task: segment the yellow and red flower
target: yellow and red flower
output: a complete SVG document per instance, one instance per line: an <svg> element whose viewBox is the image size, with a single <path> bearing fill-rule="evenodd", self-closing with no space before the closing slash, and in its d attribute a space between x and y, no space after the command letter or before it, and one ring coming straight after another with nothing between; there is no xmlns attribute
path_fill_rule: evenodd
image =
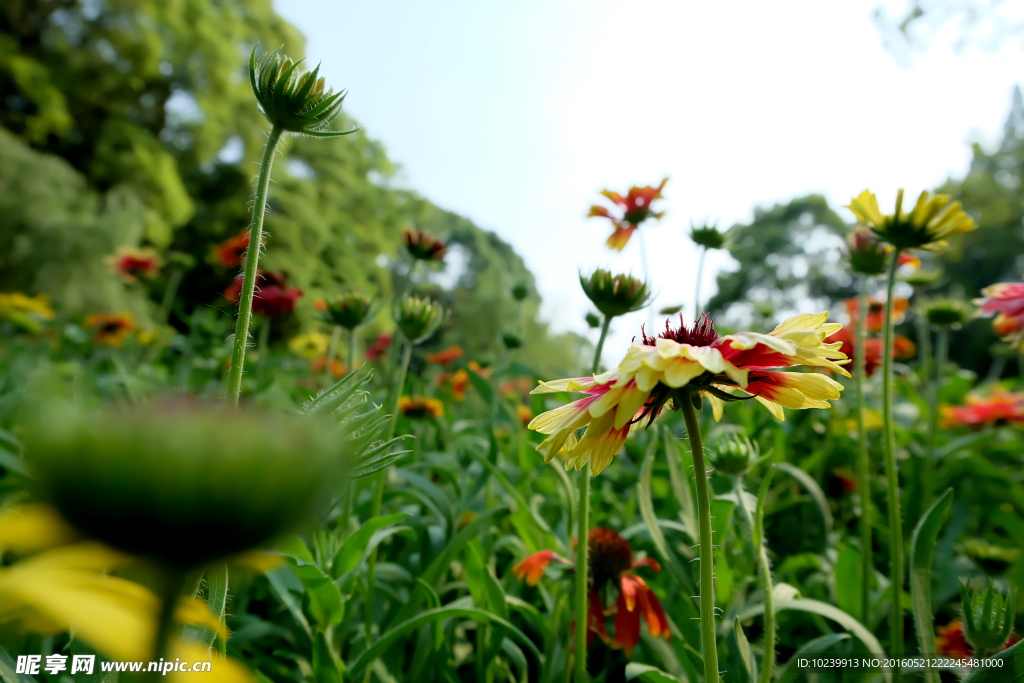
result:
<svg viewBox="0 0 1024 683"><path fill-rule="evenodd" d="M95 328L94 341L98 344L109 346L121 346L137 327L136 323L132 315L128 313L113 313L109 314L93 314L86 317L84 322L87 327Z"/></svg>
<svg viewBox="0 0 1024 683"><path fill-rule="evenodd" d="M293 311L297 300L302 297L304 291L287 286L285 277L282 273L261 271L257 269L256 282L252 305L252 313L272 318ZM237 305L240 299L243 281L239 276L222 292L226 299Z"/></svg>
<svg viewBox="0 0 1024 683"><path fill-rule="evenodd" d="M430 397L414 396L401 396L398 401L398 408L402 415L413 419L436 418L440 418L444 412L443 403L439 400Z"/></svg>
<svg viewBox="0 0 1024 683"><path fill-rule="evenodd" d="M650 636L670 639L668 620L659 600L653 591L635 571L638 567L646 567L660 573L660 564L652 558L635 559L629 542L612 530L596 527L588 532L589 567L592 580L590 584L587 632L588 647L595 636L614 649L624 649L629 658L640 639L640 619L646 620ZM535 586L552 560L568 565L574 564L550 550L544 550L526 557L512 569L518 580L526 580L527 585ZM618 595L613 607L606 609L602 600L607 585L618 589ZM614 614L614 637L607 632L606 618Z"/></svg>
<svg viewBox="0 0 1024 683"><path fill-rule="evenodd" d="M662 198L662 191L668 180L666 176L658 186L631 187L625 197L614 191L604 190L600 193L612 201L618 210L615 214L607 207L596 205L591 206L588 217L601 217L609 219L613 227L613 232L606 243L610 248L620 251L625 247L633 233L643 222L652 218L659 221L665 212L654 212L652 206L655 200Z"/></svg>
<svg viewBox="0 0 1024 683"><path fill-rule="evenodd" d="M445 365L452 362L463 356L464 352L463 348L457 345L452 345L440 352L429 354L425 357L428 363Z"/></svg>
<svg viewBox="0 0 1024 683"><path fill-rule="evenodd" d="M882 332L885 320L885 301L868 296L867 326L868 332ZM909 306L909 300L902 298L895 298L893 308L893 324L897 324L903 321ZM858 299L854 297L844 301L846 310L851 319L850 326L855 327L857 323L859 304Z"/></svg>
<svg viewBox="0 0 1024 683"><path fill-rule="evenodd" d="M1024 393L1012 392L997 386L987 397L969 395L966 400L968 405L958 406L943 405L941 411L945 427L967 426L974 428L1009 423L1024 423Z"/></svg>
<svg viewBox="0 0 1024 683"><path fill-rule="evenodd" d="M935 639L936 647L936 653L959 658L968 658L973 656L973 649L967 639L965 634L963 622L958 619L954 619L944 626L937 627L938 634ZM1012 633L999 650L1003 651L1011 647L1021 640L1020 636Z"/></svg>
<svg viewBox="0 0 1024 683"><path fill-rule="evenodd" d="M133 284L141 277L150 279L156 276L163 264L163 263L156 251L150 248L120 247L113 256L108 257L108 262L116 274L126 283Z"/></svg>
<svg viewBox="0 0 1024 683"><path fill-rule="evenodd" d="M682 323L675 330L666 322L666 330L657 337L642 336L642 342L633 344L618 367L595 377L582 377L543 382L532 393L582 392L586 397L535 417L528 427L548 436L537 448L548 462L564 447L568 454L565 467L580 469L589 461L592 473L600 473L620 450L632 426L644 418L653 420L670 401L676 406L699 397L709 398L716 421L721 419L724 402L753 397L781 420L785 418L783 409L828 408L830 400L839 399L842 386L824 374L777 371L799 365L825 368L849 377L841 365L848 362L839 342L826 343L824 339L841 329L840 323L827 323L828 313L790 317L767 335L747 331L720 338L706 314L689 329ZM575 431L586 426L587 430L577 444Z"/></svg>
<svg viewBox="0 0 1024 683"><path fill-rule="evenodd" d="M469 361L467 365L468 369L483 378L486 379L490 378L491 372L490 368L484 367L478 362L474 360L475 361Z"/></svg>
<svg viewBox="0 0 1024 683"><path fill-rule="evenodd" d="M466 389L469 383L469 376L467 371L461 368L452 373L440 373L436 379L436 383L439 387L450 383L453 397L456 401L461 402L465 399L465 395Z"/></svg>
<svg viewBox="0 0 1024 683"><path fill-rule="evenodd" d="M250 238L250 234L249 229L245 229L237 235L226 240L214 246L213 251L213 259L215 263L226 268L233 268L241 266L244 262L248 247Z"/></svg>
<svg viewBox="0 0 1024 683"><path fill-rule="evenodd" d="M881 339L868 338L863 341L865 357L865 376L870 377L880 367L883 349L883 343ZM844 327L826 339L827 343L841 342L840 351L849 358L855 359L857 351L852 330L848 326ZM905 359L913 357L916 351L916 346L913 341L903 336L896 336L893 345L893 357L897 359ZM855 368L855 364L851 363L848 367L852 372Z"/></svg>
<svg viewBox="0 0 1024 683"><path fill-rule="evenodd" d="M993 330L1004 340L1019 345L1024 341L1024 283L997 283L982 290L982 298L975 299L974 303L980 307L980 314L986 316L997 315L993 323Z"/></svg>

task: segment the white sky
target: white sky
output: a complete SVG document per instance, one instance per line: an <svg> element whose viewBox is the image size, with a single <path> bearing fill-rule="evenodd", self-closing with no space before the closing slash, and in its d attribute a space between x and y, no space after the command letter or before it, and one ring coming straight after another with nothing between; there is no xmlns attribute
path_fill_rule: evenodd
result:
<svg viewBox="0 0 1024 683"><path fill-rule="evenodd" d="M600 189L655 183L668 174L664 221L645 225L656 308L684 302L691 312L697 254L685 235L691 220L718 219L722 227L751 218L753 208L813 192L824 193L836 208L868 186L887 204L901 185L912 195L966 170L971 140L995 141L1006 113L1012 84L1024 73L1024 54L1014 45L989 55L974 47L956 56L942 39L905 69L886 51L870 16L876 1L719 3L579 0L378 0L340 3L327 0L278 0L276 9L308 36L307 55L335 88L349 88L346 108L402 167L402 182L438 205L464 215L511 243L535 275L545 303L541 313L557 330L586 330L583 316L591 307L578 286L577 271L601 265L640 274L640 255L636 237L620 255L603 246L610 231L605 221L584 218ZM614 355L623 349L648 314L638 313L615 322L607 349ZM710 257L701 292L704 301L713 293L715 272L732 261L725 255ZM902 14L903 0L889 0L890 14Z"/></svg>

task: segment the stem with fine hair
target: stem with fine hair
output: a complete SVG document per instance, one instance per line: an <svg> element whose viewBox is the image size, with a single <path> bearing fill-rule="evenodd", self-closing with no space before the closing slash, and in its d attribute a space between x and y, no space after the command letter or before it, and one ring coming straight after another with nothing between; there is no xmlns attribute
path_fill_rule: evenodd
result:
<svg viewBox="0 0 1024 683"><path fill-rule="evenodd" d="M931 505L933 492L932 471L935 465L935 453L938 424L939 402L943 379L943 370L947 360L948 352L949 330L942 326L937 332L934 371L929 399L929 416L927 448L921 480L922 488L921 494L922 498L921 507L926 510Z"/></svg>
<svg viewBox="0 0 1024 683"><path fill-rule="evenodd" d="M348 347L348 369L350 372L356 370L357 337L355 328L349 330Z"/></svg>
<svg viewBox="0 0 1024 683"><path fill-rule="evenodd" d="M867 302L866 291L868 277L862 275L858 295L858 314L855 325L854 354L855 365L854 372L854 381L856 390L858 443L858 484L861 510L860 517L861 556L861 621L865 624L869 623L870 597L870 590L873 567L871 503L871 465L864 416L866 408L865 383L866 366L865 345L867 325Z"/></svg>
<svg viewBox="0 0 1024 683"><path fill-rule="evenodd" d="M273 160L283 129L276 125L270 131L266 144L258 178L247 249L242 288L240 294L238 312L228 384L228 399L232 405L237 405L241 391L242 377L250 323L251 319L259 252L262 242L262 230Z"/></svg>
<svg viewBox="0 0 1024 683"><path fill-rule="evenodd" d="M707 254L707 247L703 247L699 259L696 279L695 292L695 303L694 320L696 321L700 316L700 293L706 254Z"/></svg>
<svg viewBox="0 0 1024 683"><path fill-rule="evenodd" d="M702 653L704 661L705 683L719 683L717 644L716 640L713 553L711 507L707 472L704 461L704 455L697 417L689 395L680 402L687 429L694 469L698 511L700 580L699 584L701 641Z"/></svg>
<svg viewBox="0 0 1024 683"><path fill-rule="evenodd" d="M401 395L409 365L413 346L412 342L407 341L404 348L398 376L398 381L393 387L393 399L389 402L391 414L385 443L393 438L396 429L398 408L398 402ZM368 648L371 640L374 614L375 580L375 571L377 556L377 548L368 557L365 629ZM370 519L374 519L380 515L386 481L387 467L377 475L376 487Z"/></svg>
<svg viewBox="0 0 1024 683"><path fill-rule="evenodd" d="M744 488L742 475L734 477L733 483L735 495L739 503L750 531L758 565L759 576L764 597L764 653L758 683L771 683L775 659L776 624L773 600L773 585L768 557L763 536L763 510L762 501L772 478L773 470L770 469L766 475L762 487L762 493L758 498L757 510L753 512L749 509Z"/></svg>
<svg viewBox="0 0 1024 683"><path fill-rule="evenodd" d="M894 337L892 318L894 305L894 288L899 260L900 250L896 249L892 255L888 276L884 323L883 372L883 449L887 482L887 501L890 538L890 586L892 597L890 655L895 658L896 664L893 668L893 683L901 681L901 669L898 658L903 650L903 542L900 506L898 472L895 450L895 430L893 410L893 372L892 368Z"/></svg>

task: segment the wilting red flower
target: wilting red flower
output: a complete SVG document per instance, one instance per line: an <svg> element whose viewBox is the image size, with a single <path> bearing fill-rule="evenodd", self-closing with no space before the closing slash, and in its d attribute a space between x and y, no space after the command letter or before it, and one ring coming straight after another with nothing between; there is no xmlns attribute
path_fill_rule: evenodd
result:
<svg viewBox="0 0 1024 683"><path fill-rule="evenodd" d="M868 297L867 327L869 332L878 332L882 331L885 319L885 301L872 297ZM903 321L909 305L908 299L896 298L894 302L893 315L893 324L897 324ZM858 299L856 297L845 300L844 304L851 319L850 327L855 327L857 323L858 307Z"/></svg>
<svg viewBox="0 0 1024 683"><path fill-rule="evenodd" d="M87 327L95 328L94 341L99 344L109 346L121 346L136 328L137 326L132 315L128 313L115 313L111 314L93 314L86 317L84 322Z"/></svg>
<svg viewBox="0 0 1024 683"><path fill-rule="evenodd" d="M156 251L149 248L120 247L108 260L115 273L127 283L132 284L138 281L139 276L150 279L156 276L163 263Z"/></svg>
<svg viewBox="0 0 1024 683"><path fill-rule="evenodd" d="M943 655L958 657L970 657L972 654L972 649L966 639L963 628L963 623L959 620L953 620L946 625L938 627L938 635L935 640L937 653Z"/></svg>
<svg viewBox="0 0 1024 683"><path fill-rule="evenodd" d="M376 359L386 352L390 345L392 340L392 335L388 333L385 333L378 336L376 340L368 347L364 355L367 360L371 361Z"/></svg>
<svg viewBox="0 0 1024 683"><path fill-rule="evenodd" d="M445 350L427 355L426 359L428 363L439 364L447 364L463 356L465 351L460 346L452 345Z"/></svg>
<svg viewBox="0 0 1024 683"><path fill-rule="evenodd" d="M987 316L998 314L993 324L994 331L1005 340L1019 345L1024 339L1024 283L998 283L982 289L983 298L975 299L974 303L980 307L980 314Z"/></svg>
<svg viewBox="0 0 1024 683"><path fill-rule="evenodd" d="M256 286L252 306L253 314L266 316L272 318L293 311L297 301L303 294L302 290L287 286L283 273L257 271L256 278ZM243 284L243 280L239 276L222 292L226 299L237 305L239 301Z"/></svg>
<svg viewBox="0 0 1024 683"><path fill-rule="evenodd" d="M967 406L942 406L941 410L944 420L944 426L949 427L967 426L976 428L986 425L994 425L1002 423L1024 423L1024 393L1011 392L998 386L986 397L971 395L966 398Z"/></svg>
<svg viewBox="0 0 1024 683"><path fill-rule="evenodd" d="M662 198L662 191L669 178L665 177L659 186L631 187L625 197L616 192L605 189L600 193L611 200L619 210L616 214L604 206L592 205L587 217L602 217L611 220L613 231L606 244L611 248L620 251L625 247L633 233L643 222L651 218L658 220L663 216L664 212L655 213L652 208L653 201Z"/></svg>
<svg viewBox="0 0 1024 683"><path fill-rule="evenodd" d="M244 263L250 239L250 234L249 229L245 229L236 236L230 238L216 245L213 250L213 257L215 262L223 267L230 268L238 267Z"/></svg>
<svg viewBox="0 0 1024 683"><path fill-rule="evenodd" d="M414 259L429 261L442 261L447 253L447 245L422 229L413 230L407 229L402 232L402 238L408 252Z"/></svg>
<svg viewBox="0 0 1024 683"><path fill-rule="evenodd" d="M326 356L320 356L313 359L310 364L310 369L314 374L322 372L328 366ZM333 359L331 363L331 374L336 377L341 377L345 375L349 368L336 359Z"/></svg>
<svg viewBox="0 0 1024 683"><path fill-rule="evenodd" d="M865 360L865 373L867 377L871 377L881 364L881 359L883 348L883 342L879 339L869 338L864 340ZM851 327L845 326L837 332L825 339L826 343L842 342L841 352L849 358L855 359L857 351L854 342L854 336ZM903 336L896 336L893 342L893 357L897 359L912 358L916 351L916 345L909 339ZM854 362L845 367L851 372L856 372L856 359Z"/></svg>
<svg viewBox="0 0 1024 683"><path fill-rule="evenodd" d="M645 581L634 572L642 565L660 573L660 565L652 558L634 559L632 549L628 541L612 530L596 527L588 533L589 567L592 579L589 595L587 646L595 636L614 649L624 648L629 657L640 639L640 618L644 618L653 637L670 638L668 621L660 602ZM573 564L548 549L528 556L512 569L518 580L526 579L528 585L536 585L550 561ZM609 584L617 588L619 592L614 608L606 611L601 598ZM614 637L609 636L606 625L606 616L614 613Z"/></svg>

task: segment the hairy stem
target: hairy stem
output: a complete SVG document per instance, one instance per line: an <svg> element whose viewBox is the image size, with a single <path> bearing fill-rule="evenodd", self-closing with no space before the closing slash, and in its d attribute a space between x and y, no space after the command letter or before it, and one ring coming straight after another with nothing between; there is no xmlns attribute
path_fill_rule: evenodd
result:
<svg viewBox="0 0 1024 683"><path fill-rule="evenodd" d="M273 160L283 129L274 125L268 137L259 173L250 229L243 281L240 297L228 385L228 399L232 405L237 405L241 391L242 377L252 311L252 306L259 253L262 242L262 230Z"/></svg>
<svg viewBox="0 0 1024 683"><path fill-rule="evenodd" d="M860 504L861 570L861 621L865 624L869 623L871 577L873 572L871 501L871 467L867 435L864 420L864 413L866 409L865 382L866 366L865 345L867 325L867 276L861 276L858 298L858 314L855 327L854 355L855 359L854 378L856 393L857 412L859 480Z"/></svg>
<svg viewBox="0 0 1024 683"><path fill-rule="evenodd" d="M694 468L699 523L700 605L701 642L705 674L705 683L719 683L717 644L716 640L713 553L711 507L707 473L699 428L694 408L690 400L682 400L681 406L687 429Z"/></svg>
<svg viewBox="0 0 1024 683"><path fill-rule="evenodd" d="M894 303L894 290L900 250L896 249L892 256L888 277L884 324L883 371L883 449L887 482L887 501L890 538L890 578L892 598L890 656L896 658L896 665L893 669L893 683L901 681L901 671L898 658L904 649L903 624L903 568L904 554L900 505L900 495L896 457L895 430L893 410L893 372L892 368L894 336L892 319Z"/></svg>
<svg viewBox="0 0 1024 683"><path fill-rule="evenodd" d="M747 502L742 476L736 476L733 481L734 491L749 529L757 558L759 577L764 595L764 654L758 683L771 683L775 660L776 625L773 601L773 585L767 551L763 541L763 510L759 501L757 511L751 511ZM772 470L765 478L766 485L770 480Z"/></svg>
<svg viewBox="0 0 1024 683"><path fill-rule="evenodd" d="M580 490L579 497L576 569L575 602L575 683L585 683L590 680L587 668L587 650L588 614L589 602L588 598L589 582L588 572L589 566L589 506L591 473L589 461L580 472Z"/></svg>
<svg viewBox="0 0 1024 683"><path fill-rule="evenodd" d="M355 327L349 331L348 346L348 369L350 372L355 370L356 368L357 340Z"/></svg>

